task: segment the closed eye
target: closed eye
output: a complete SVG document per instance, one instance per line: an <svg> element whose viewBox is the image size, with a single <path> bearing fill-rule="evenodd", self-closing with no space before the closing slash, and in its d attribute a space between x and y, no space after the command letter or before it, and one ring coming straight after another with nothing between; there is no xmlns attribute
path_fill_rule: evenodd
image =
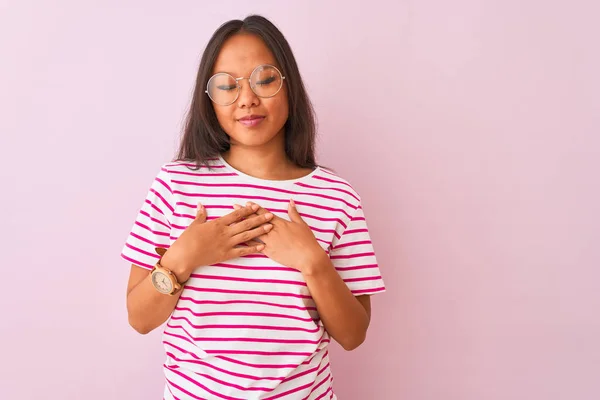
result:
<svg viewBox="0 0 600 400"><path fill-rule="evenodd" d="M237 88L237 85L219 85L216 87L220 90L229 91L233 90Z"/></svg>
<svg viewBox="0 0 600 400"><path fill-rule="evenodd" d="M256 85L262 86L267 85L275 81L276 79L276 77L272 77L256 82Z"/></svg>

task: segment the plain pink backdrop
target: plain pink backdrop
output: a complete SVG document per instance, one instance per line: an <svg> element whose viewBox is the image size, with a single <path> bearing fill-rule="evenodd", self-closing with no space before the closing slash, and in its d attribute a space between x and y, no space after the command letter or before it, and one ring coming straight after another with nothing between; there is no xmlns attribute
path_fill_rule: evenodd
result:
<svg viewBox="0 0 600 400"><path fill-rule="evenodd" d="M142 337L127 326L124 292L130 266L119 258L121 247L155 172L173 155L203 46L221 22L256 12L271 18L283 31L293 47L320 120L320 161L350 180L362 196L388 292L373 298L373 320L366 344L350 354L335 346L332 361L339 400L377 399L390 400L594 400L600 398L600 77L598 3L494 0L347 1L223 1L5 1L0 2L0 151L2 187L2 300L0 392L1 399L160 399L163 386L161 367L164 356L158 332Z"/></svg>

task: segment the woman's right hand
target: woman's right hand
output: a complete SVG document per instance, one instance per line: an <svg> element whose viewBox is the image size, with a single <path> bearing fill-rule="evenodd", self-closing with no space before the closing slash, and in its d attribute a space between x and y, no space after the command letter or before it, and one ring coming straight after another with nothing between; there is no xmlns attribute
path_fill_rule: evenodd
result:
<svg viewBox="0 0 600 400"><path fill-rule="evenodd" d="M180 282L185 282L197 267L221 262L254 253L258 253L264 249L264 244L256 243L250 246L238 246L268 232L272 229L272 225L268 223L274 216L270 213L259 215L255 214L259 207L257 205L242 207L222 217L206 222L206 209L199 203L196 217L162 257L161 264L172 271Z"/></svg>

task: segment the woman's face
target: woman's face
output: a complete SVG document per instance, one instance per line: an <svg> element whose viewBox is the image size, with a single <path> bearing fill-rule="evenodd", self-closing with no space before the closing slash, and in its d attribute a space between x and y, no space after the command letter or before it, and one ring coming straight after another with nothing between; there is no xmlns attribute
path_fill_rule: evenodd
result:
<svg viewBox="0 0 600 400"><path fill-rule="evenodd" d="M221 126L228 135L232 146L253 147L284 143L284 126L288 117L288 100L285 79L281 89L274 97L264 98L259 97L251 90L248 79L239 81L241 87L238 99L231 105L224 106L213 103L214 110ZM248 34L237 34L228 39L223 45L215 63L212 73L226 72L235 78L243 77L248 78L257 66L267 64L275 66L284 74L271 52L259 37ZM250 116L259 118L253 122L248 120Z"/></svg>

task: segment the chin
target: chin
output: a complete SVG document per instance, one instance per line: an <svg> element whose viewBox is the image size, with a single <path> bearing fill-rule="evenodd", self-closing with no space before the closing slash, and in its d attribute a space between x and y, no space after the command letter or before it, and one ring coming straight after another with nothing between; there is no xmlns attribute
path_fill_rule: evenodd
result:
<svg viewBox="0 0 600 400"><path fill-rule="evenodd" d="M275 134L271 134L263 133L259 131L248 130L243 132L237 132L233 135L230 135L231 139L233 139L233 143L237 145L252 147L264 145L270 142L275 139L279 135Z"/></svg>

